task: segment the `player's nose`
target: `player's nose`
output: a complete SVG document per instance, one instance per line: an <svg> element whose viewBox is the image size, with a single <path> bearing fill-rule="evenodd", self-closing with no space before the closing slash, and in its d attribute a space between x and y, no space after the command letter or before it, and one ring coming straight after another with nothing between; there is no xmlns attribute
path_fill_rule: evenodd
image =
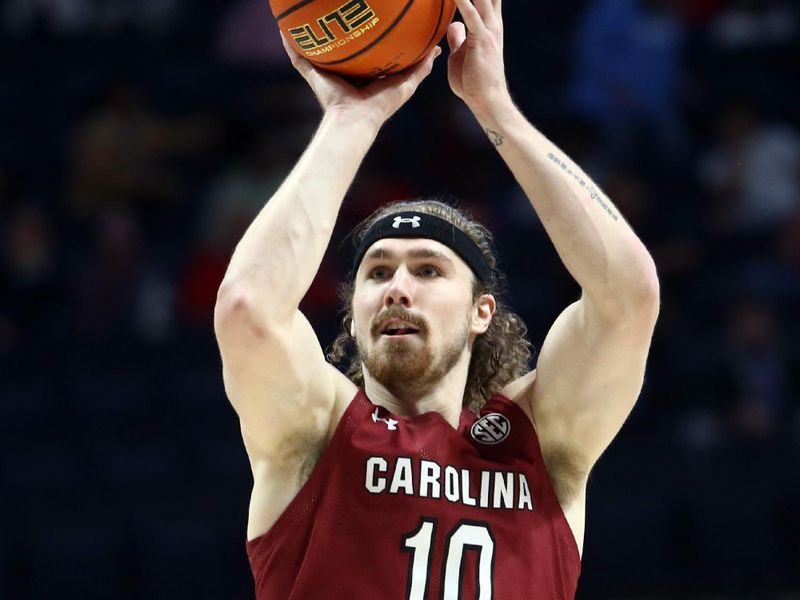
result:
<svg viewBox="0 0 800 600"><path fill-rule="evenodd" d="M399 305L409 308L413 303L413 278L405 266L402 266L395 271L386 291L384 298L384 306Z"/></svg>

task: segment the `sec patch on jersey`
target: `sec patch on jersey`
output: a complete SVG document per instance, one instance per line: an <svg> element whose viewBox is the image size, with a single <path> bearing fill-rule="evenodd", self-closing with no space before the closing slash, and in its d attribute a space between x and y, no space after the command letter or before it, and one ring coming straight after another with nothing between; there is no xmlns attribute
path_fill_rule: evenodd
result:
<svg viewBox="0 0 800 600"><path fill-rule="evenodd" d="M472 425L470 433L473 439L480 443L492 445L500 443L508 437L511 429L511 423L507 417L499 413L490 413L480 418Z"/></svg>

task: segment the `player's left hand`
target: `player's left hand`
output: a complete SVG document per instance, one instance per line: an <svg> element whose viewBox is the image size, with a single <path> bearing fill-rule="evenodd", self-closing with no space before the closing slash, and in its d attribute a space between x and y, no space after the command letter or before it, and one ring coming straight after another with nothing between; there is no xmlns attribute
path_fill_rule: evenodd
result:
<svg viewBox="0 0 800 600"><path fill-rule="evenodd" d="M448 61L448 81L453 92L464 101L477 118L487 117L499 103L510 101L506 80L503 56L503 26L501 10L501 0L455 0L464 22L452 22L447 30L447 39L450 50Z"/></svg>

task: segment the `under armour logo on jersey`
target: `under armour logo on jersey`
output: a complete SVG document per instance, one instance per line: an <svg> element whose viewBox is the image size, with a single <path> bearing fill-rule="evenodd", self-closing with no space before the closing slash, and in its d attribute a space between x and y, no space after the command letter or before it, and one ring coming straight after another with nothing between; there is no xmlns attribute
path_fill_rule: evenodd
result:
<svg viewBox="0 0 800 600"><path fill-rule="evenodd" d="M392 431L397 429L398 421L391 418L386 419L378 416L379 410L376 406L374 413L372 413L372 418L373 422L377 423L379 421L384 422L387 426L388 430Z"/></svg>
<svg viewBox="0 0 800 600"><path fill-rule="evenodd" d="M500 413L490 413L477 420L473 425L471 429L471 436L477 441L484 444L498 444L507 438L510 432L511 426L509 419Z"/></svg>
<svg viewBox="0 0 800 600"><path fill-rule="evenodd" d="M405 218L406 217L396 216L393 222L392 227L399 230L401 223L408 223L412 225L412 228L416 228L420 227L421 216L416 216Z"/></svg>

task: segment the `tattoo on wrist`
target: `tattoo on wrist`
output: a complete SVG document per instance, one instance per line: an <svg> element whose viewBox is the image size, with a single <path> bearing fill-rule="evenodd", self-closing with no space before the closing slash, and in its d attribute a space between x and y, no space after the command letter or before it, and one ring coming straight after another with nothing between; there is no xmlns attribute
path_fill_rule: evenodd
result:
<svg viewBox="0 0 800 600"><path fill-rule="evenodd" d="M485 129L485 131L490 138L490 139L495 146L499 146L503 144L504 138L501 134L495 131L489 129Z"/></svg>
<svg viewBox="0 0 800 600"><path fill-rule="evenodd" d="M584 176L571 166L568 162L563 160L556 156L552 152L548 154L548 159L550 160L564 172L575 179L579 184L583 188L588 192L592 200L598 203L614 221L618 221L619 217L609 199L589 181L586 180Z"/></svg>

